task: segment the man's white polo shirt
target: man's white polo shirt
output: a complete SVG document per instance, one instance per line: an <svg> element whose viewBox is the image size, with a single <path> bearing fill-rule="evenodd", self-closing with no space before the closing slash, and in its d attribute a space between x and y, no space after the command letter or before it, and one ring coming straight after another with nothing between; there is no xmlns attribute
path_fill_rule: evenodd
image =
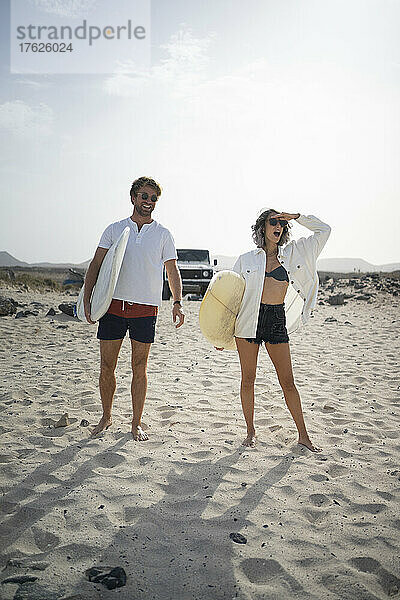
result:
<svg viewBox="0 0 400 600"><path fill-rule="evenodd" d="M172 259L178 259L173 238L170 231L155 221L144 224L139 232L137 224L129 217L107 227L100 238L99 247L109 249L113 243L128 225L131 229L126 250L114 293L113 298L126 301L156 306L160 306L162 301L163 267L165 262Z"/></svg>

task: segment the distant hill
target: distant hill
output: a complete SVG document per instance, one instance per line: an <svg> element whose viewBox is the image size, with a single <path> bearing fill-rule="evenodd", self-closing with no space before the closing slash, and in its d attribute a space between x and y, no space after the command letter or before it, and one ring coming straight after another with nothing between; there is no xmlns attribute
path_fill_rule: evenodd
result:
<svg viewBox="0 0 400 600"><path fill-rule="evenodd" d="M0 266L9 267L21 266L22 267L26 266L30 266L28 263L20 261L5 251L0 251Z"/></svg>
<svg viewBox="0 0 400 600"><path fill-rule="evenodd" d="M333 258L331 259L321 259L317 261L317 267L319 271L326 271L346 273L355 272L391 272L400 269L400 263L391 263L380 265L374 265L360 258Z"/></svg>
<svg viewBox="0 0 400 600"><path fill-rule="evenodd" d="M317 267L319 271L336 272L340 273L363 272L391 272L396 270L400 270L400 262L380 265L374 265L360 258L329 258L327 259L321 259L317 261ZM18 260L6 251L0 251L0 267L32 267L69 269L70 268L86 270L90 262L90 259L84 262L78 264L68 263L50 263L46 262L36 263L28 263ZM211 264L217 258L217 270L231 269L235 263L236 257L221 255L211 255Z"/></svg>
<svg viewBox="0 0 400 600"><path fill-rule="evenodd" d="M360 258L330 258L328 259L321 259L317 261L317 269L320 271L336 272L340 273L363 272L391 272L400 269L400 263L391 263L380 265L374 265ZM233 257L221 255L213 255L211 260L217 259L217 270L231 269L237 257Z"/></svg>
<svg viewBox="0 0 400 600"><path fill-rule="evenodd" d="M31 263L24 262L17 259L7 252L5 251L0 251L0 267L29 267L52 268L68 269L71 268L86 269L90 263L90 259L84 262L79 264L67 263L51 263L47 262Z"/></svg>

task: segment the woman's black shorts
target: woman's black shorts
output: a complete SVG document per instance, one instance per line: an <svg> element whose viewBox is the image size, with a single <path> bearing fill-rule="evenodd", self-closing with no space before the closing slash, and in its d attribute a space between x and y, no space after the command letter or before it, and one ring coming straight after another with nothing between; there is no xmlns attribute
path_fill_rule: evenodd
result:
<svg viewBox="0 0 400 600"><path fill-rule="evenodd" d="M246 338L247 341L254 343L261 344L265 342L272 344L288 343L289 339L286 327L286 321L284 304L272 305L260 303L257 329L255 338Z"/></svg>

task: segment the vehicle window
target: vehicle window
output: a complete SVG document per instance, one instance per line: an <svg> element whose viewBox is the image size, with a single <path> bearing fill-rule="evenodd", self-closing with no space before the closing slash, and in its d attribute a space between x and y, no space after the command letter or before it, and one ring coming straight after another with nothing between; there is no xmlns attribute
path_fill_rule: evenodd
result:
<svg viewBox="0 0 400 600"><path fill-rule="evenodd" d="M204 262L209 263L209 252L206 250L181 249L177 249L178 261L183 262Z"/></svg>

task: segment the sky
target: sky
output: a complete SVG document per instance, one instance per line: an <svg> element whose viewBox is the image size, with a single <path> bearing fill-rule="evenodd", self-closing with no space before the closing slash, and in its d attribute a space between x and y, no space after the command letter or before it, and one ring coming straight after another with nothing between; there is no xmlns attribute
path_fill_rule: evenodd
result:
<svg viewBox="0 0 400 600"><path fill-rule="evenodd" d="M0 0L0 199L0 248L27 262L83 262L93 255L104 227L131 214L129 191L132 180L145 174L159 181L164 189L153 217L172 231L177 247L208 248L212 254L235 256L252 248L251 227L262 209L270 208L291 213L313 214L332 226L332 234L320 258L360 257L376 265L400 261L400 35L400 3L396 0L233 0L151 0L151 62L141 69L120 61L111 74L22 75L10 73L10 1ZM64 0L63 6L73 5L76 18L91 3L104 0ZM292 230L294 239L311 233L296 222ZM60 0L28 0L56 10ZM108 5L118 14L118 0Z"/></svg>

